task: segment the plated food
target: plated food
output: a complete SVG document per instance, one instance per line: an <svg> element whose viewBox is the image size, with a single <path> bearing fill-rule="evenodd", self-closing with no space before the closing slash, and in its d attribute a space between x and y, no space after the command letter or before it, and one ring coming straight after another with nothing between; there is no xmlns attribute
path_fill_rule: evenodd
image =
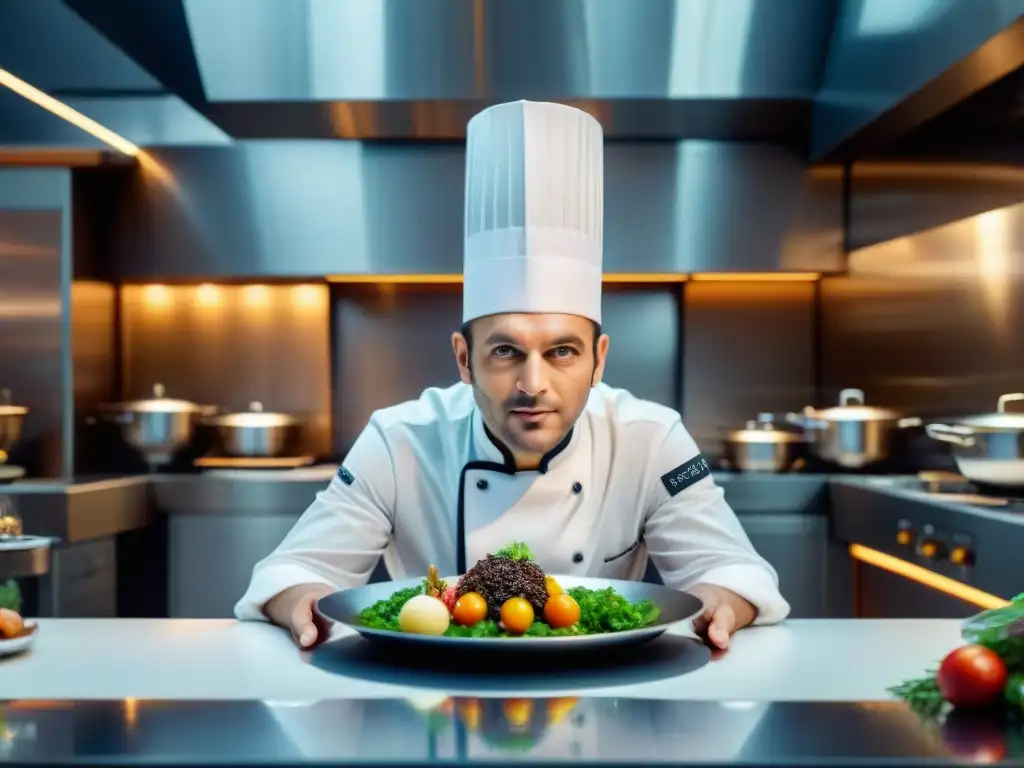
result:
<svg viewBox="0 0 1024 768"><path fill-rule="evenodd" d="M25 650L32 644L37 627L36 623L32 621L26 621L20 613L21 605L20 591L15 581L9 581L5 584L0 584L0 656L10 655Z"/></svg>
<svg viewBox="0 0 1024 768"><path fill-rule="evenodd" d="M580 585L562 587L557 578L547 574L537 565L528 546L519 541L481 560L451 584L441 578L436 567L431 566L423 583L403 588L361 610L357 618L357 624L372 630L418 635L489 639L526 637L542 638L602 635L646 628L655 624L663 614L658 605L649 598L630 601L611 585L598 588Z"/></svg>

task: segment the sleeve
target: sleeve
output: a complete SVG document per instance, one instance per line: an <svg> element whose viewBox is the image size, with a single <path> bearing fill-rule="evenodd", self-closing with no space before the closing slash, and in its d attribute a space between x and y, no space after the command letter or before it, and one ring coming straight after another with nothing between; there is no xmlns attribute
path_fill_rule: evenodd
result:
<svg viewBox="0 0 1024 768"><path fill-rule="evenodd" d="M392 457L379 427L372 421L361 434L346 457L345 462L326 489L321 491L275 550L255 566L248 589L235 608L235 616L242 620L267 620L262 610L266 602L284 590L303 583L325 583L337 589L353 588L366 583L392 535L395 497L395 475Z"/></svg>
<svg viewBox="0 0 1024 768"><path fill-rule="evenodd" d="M683 590L700 583L723 587L743 597L757 609L756 625L780 622L789 614L790 607L779 591L777 572L754 549L736 515L725 500L723 489L714 482L708 463L700 453L695 442L680 421L676 422L651 458L653 468L644 537L651 558L667 586Z"/></svg>

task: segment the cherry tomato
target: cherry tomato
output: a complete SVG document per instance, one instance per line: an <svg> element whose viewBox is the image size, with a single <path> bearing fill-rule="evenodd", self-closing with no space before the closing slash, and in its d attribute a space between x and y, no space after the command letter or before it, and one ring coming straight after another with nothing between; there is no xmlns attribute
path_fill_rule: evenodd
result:
<svg viewBox="0 0 1024 768"><path fill-rule="evenodd" d="M534 611L530 603L523 598L518 597L507 600L502 606L500 612L501 622L508 633L517 634L523 634L529 629L534 620Z"/></svg>
<svg viewBox="0 0 1024 768"><path fill-rule="evenodd" d="M458 599L455 603L452 616L457 624L470 627L487 617L487 605L485 599L478 592L469 592Z"/></svg>
<svg viewBox="0 0 1024 768"><path fill-rule="evenodd" d="M24 622L22 617L14 611L8 609L0 608L0 638L13 638L21 634L24 627Z"/></svg>
<svg viewBox="0 0 1024 768"><path fill-rule="evenodd" d="M533 701L529 699L508 699L503 702L503 710L507 720L512 727L520 730L529 724L533 714Z"/></svg>
<svg viewBox="0 0 1024 768"><path fill-rule="evenodd" d="M1005 663L995 652L978 645L969 645L957 649L948 654L942 662L937 673L937 684L944 698L956 707L967 708L977 708L990 705L1001 696L1007 680L1007 669Z"/></svg>
<svg viewBox="0 0 1024 768"><path fill-rule="evenodd" d="M571 626L579 621L580 615L580 607L569 594L560 594L549 597L544 606L544 620L553 628L562 628Z"/></svg>

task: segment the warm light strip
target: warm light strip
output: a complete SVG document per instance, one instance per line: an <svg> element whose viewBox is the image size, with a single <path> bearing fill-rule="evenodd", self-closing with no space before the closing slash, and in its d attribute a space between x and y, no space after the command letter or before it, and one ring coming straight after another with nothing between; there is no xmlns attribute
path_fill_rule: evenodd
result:
<svg viewBox="0 0 1024 768"><path fill-rule="evenodd" d="M690 276L692 281L719 282L815 282L822 276L817 273L793 273L779 272L777 273L697 273Z"/></svg>
<svg viewBox="0 0 1024 768"><path fill-rule="evenodd" d="M132 156L139 154L139 148L127 140L65 104L55 99L7 71L0 68L0 83L23 97L123 153Z"/></svg>
<svg viewBox="0 0 1024 768"><path fill-rule="evenodd" d="M858 544L851 544L848 549L852 558L911 580L940 592L985 609L1000 608L1009 605L1009 601L890 555Z"/></svg>
<svg viewBox="0 0 1024 768"><path fill-rule="evenodd" d="M681 283L689 280L700 281L741 282L811 282L820 279L819 273L700 273L691 275L674 273L605 273L602 278L603 283ZM328 282L355 284L462 284L462 274L446 274L430 275L424 274L378 275L355 274L351 275L333 275L326 278Z"/></svg>

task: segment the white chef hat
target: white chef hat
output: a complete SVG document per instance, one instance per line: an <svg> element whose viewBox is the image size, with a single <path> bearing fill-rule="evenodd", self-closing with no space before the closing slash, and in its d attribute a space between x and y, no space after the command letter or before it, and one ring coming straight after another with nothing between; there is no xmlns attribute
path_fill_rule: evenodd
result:
<svg viewBox="0 0 1024 768"><path fill-rule="evenodd" d="M584 316L600 324L603 247L603 134L599 122L581 110L560 104L521 101L489 107L471 119L467 130L463 322L497 313L560 313Z"/></svg>

